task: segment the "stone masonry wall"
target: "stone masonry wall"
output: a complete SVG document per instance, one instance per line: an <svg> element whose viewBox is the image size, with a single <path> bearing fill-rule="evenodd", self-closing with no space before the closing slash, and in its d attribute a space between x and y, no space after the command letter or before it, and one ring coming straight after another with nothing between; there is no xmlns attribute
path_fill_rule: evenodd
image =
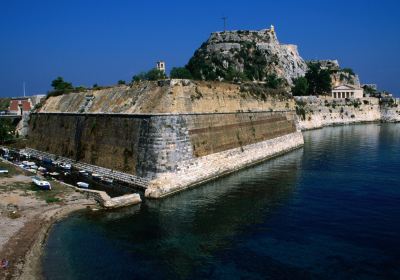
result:
<svg viewBox="0 0 400 280"><path fill-rule="evenodd" d="M376 98L366 98L359 100L340 100L329 98L305 97L298 97L296 100L296 109L299 119L299 128L302 130L306 130L318 128L326 126L366 122L379 121L381 117L379 102Z"/></svg>
<svg viewBox="0 0 400 280"><path fill-rule="evenodd" d="M296 131L294 119L294 112L266 112L262 113L240 113L217 115L198 115L188 118L187 123L194 156L199 157L234 148L241 147L251 144L263 141L291 133Z"/></svg>
<svg viewBox="0 0 400 280"><path fill-rule="evenodd" d="M295 115L293 111L287 112L245 112L214 114L145 115L111 114L32 114L30 122L29 147L54 154L71 158L80 161L152 179L163 173L179 171L181 162L189 161L200 157L227 150L238 148L243 150L245 146L296 132Z"/></svg>
<svg viewBox="0 0 400 280"><path fill-rule="evenodd" d="M248 166L250 166L274 156L287 152L302 146L304 143L303 137L301 132L294 132L280 137L252 144L242 147L211 154L198 158L180 162L178 171L160 174L160 176L151 181L145 193L145 197L158 198L163 197L193 186L197 185L230 173Z"/></svg>
<svg viewBox="0 0 400 280"><path fill-rule="evenodd" d="M397 106L397 104L380 104L379 99L375 98L368 98L344 100L333 99L329 97L296 97L296 110L299 120L299 128L302 130L306 130L324 127L325 126L350 124L354 123L373 122L377 121L392 122L400 121L400 110Z"/></svg>
<svg viewBox="0 0 400 280"><path fill-rule="evenodd" d="M29 140L28 147L38 150L70 158L76 160L125 172L135 174L138 154L139 134L141 130L141 126L146 124L141 118L134 118L118 117L103 115L83 115L61 114L31 114L31 118L29 126Z"/></svg>

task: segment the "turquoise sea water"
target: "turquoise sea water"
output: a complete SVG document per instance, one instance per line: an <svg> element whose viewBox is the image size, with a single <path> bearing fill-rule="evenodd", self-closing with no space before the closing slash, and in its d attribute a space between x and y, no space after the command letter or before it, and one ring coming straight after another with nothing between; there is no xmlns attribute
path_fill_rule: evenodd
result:
<svg viewBox="0 0 400 280"><path fill-rule="evenodd" d="M200 187L186 191L162 200L145 200L141 205L112 212L80 212L56 224L51 231L45 250L43 269L46 279L396 279L400 279L400 124L369 124L326 128L304 133L305 144L303 148L249 169L244 170Z"/></svg>

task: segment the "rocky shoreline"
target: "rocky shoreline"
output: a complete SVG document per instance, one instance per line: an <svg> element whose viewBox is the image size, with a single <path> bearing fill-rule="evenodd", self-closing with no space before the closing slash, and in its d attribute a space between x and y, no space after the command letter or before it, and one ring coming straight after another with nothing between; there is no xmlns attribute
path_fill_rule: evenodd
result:
<svg viewBox="0 0 400 280"><path fill-rule="evenodd" d="M39 223L41 227L38 231L32 243L32 246L27 250L24 258L21 262L17 264L17 268L12 275L10 279L43 279L42 270L42 259L44 250L43 249L47 239L49 233L53 225L57 222L65 218L70 214L79 210L83 210L87 207L81 204L77 204L75 205L68 205L58 209L51 211L52 215L50 216L47 214L41 215L35 223ZM26 227L30 227L29 223ZM21 231L25 230L23 228Z"/></svg>
<svg viewBox="0 0 400 280"><path fill-rule="evenodd" d="M89 207L96 207L97 203L94 199L90 198L86 195L75 191L73 187L54 181L52 183L53 188L52 193L38 190L32 187L30 178L26 172L18 168L7 162L1 162L1 167L9 170L9 175L1 175L0 180L0 225L2 230L0 232L0 258L8 260L8 268L0 270L0 279L41 279L41 259L43 246L49 231L54 223L65 217L71 213ZM57 202L50 202L54 195L58 198Z"/></svg>

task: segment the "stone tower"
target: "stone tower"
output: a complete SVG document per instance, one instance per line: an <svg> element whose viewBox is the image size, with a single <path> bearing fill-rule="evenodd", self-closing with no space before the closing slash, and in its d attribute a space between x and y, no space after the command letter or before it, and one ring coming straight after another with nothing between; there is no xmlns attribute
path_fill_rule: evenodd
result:
<svg viewBox="0 0 400 280"><path fill-rule="evenodd" d="M272 26L271 24L270 29L271 32L275 32L275 28L273 24Z"/></svg>
<svg viewBox="0 0 400 280"><path fill-rule="evenodd" d="M156 69L162 71L164 74L166 71L165 62L163 61L157 61L156 65Z"/></svg>

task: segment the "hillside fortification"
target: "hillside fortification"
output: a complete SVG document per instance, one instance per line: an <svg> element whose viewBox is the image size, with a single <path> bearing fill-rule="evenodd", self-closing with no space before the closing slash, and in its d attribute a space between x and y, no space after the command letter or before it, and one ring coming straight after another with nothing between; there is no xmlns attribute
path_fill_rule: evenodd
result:
<svg viewBox="0 0 400 280"><path fill-rule="evenodd" d="M269 75L275 75L285 81L286 85L292 85L293 79L300 76L304 76L307 68L305 61L300 57L296 45L286 44L282 44L278 41L275 29L273 27L266 29L255 31L242 30L236 31L228 31L212 33L208 40L197 49L194 55L190 60L187 66L196 79L209 80L234 80L265 81Z"/></svg>

